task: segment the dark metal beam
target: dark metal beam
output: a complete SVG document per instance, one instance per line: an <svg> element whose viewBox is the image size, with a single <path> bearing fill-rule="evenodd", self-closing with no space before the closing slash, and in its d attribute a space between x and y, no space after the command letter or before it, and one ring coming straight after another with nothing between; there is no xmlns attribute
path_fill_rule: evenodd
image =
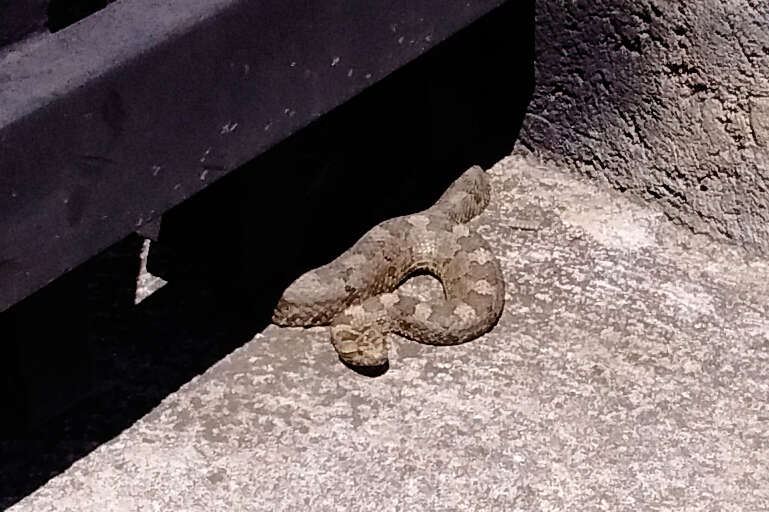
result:
<svg viewBox="0 0 769 512"><path fill-rule="evenodd" d="M395 70L482 15L503 4L505 0L391 0L387 2L280 0L133 0L116 3L70 27L49 36L34 38L0 55L0 312L182 201Z"/></svg>

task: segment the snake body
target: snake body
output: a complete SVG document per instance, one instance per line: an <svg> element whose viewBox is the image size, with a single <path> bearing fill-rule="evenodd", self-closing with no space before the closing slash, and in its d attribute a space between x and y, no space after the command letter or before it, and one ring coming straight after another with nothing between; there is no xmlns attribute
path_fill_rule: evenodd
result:
<svg viewBox="0 0 769 512"><path fill-rule="evenodd" d="M432 207L422 212L386 220L368 231L348 250L330 263L302 275L287 288L274 310L273 323L283 326L331 325L331 340L341 359L354 366L380 366L388 361L388 333L396 333L418 342L435 345L452 345L467 342L489 331L501 315L504 304L504 282L500 266L486 241L465 224L482 212L490 201L490 185L486 173L475 165L457 179ZM439 279L444 288L444 299L432 304L423 302L399 292L398 286L414 272L426 272Z"/></svg>

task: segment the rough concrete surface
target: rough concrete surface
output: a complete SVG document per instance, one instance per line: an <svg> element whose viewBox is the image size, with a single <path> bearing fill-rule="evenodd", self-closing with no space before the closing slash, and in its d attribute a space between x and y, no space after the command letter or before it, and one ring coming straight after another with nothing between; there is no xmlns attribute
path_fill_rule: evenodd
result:
<svg viewBox="0 0 769 512"><path fill-rule="evenodd" d="M602 180L619 189L658 204L666 215L698 232L728 239L765 254L769 249L769 25L769 8L764 0L677 2L658 0L538 0L536 7L536 88L522 132L524 143L547 157L564 161L579 173Z"/></svg>
<svg viewBox="0 0 769 512"><path fill-rule="evenodd" d="M324 328L270 328L167 398L153 412L12 507L12 511L249 510L743 510L769 510L769 263L671 224L659 210L637 204L621 194L580 181L525 154L504 159L490 171L495 194L487 211L473 222L494 247L501 260L507 284L506 308L498 325L486 336L459 347L431 347L397 339L389 371L376 379L359 375L339 363ZM537 232L517 231L510 224L525 215L541 225ZM408 284L416 294L440 292L429 277Z"/></svg>

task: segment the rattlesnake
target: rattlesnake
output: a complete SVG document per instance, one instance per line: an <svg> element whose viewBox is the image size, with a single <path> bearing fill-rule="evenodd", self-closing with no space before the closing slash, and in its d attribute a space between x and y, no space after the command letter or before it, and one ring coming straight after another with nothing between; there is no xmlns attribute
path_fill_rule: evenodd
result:
<svg viewBox="0 0 769 512"><path fill-rule="evenodd" d="M486 241L465 224L482 212L490 201L490 185L486 174L479 166L473 166L457 179L432 207L422 212L386 220L370 230L348 250L330 263L302 275L286 289L274 310L273 323L283 326L304 326L331 325L331 340L341 359L354 366L381 366L389 360L387 334L392 332L422 343L436 345L452 345L467 342L489 331L501 315L504 304L504 282L500 266ZM419 271L426 272L440 279L444 289L445 299L433 304L424 303L399 292L397 288L408 276Z"/></svg>

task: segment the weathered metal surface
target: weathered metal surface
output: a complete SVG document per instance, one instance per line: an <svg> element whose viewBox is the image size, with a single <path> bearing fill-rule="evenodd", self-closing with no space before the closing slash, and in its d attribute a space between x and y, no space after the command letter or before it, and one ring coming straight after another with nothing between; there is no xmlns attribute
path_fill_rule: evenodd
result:
<svg viewBox="0 0 769 512"><path fill-rule="evenodd" d="M33 39L0 56L0 312L175 205L393 71L480 16L503 4L505 0L393 0L386 5L343 0L329 2L217 0L134 0L117 3L49 37Z"/></svg>

